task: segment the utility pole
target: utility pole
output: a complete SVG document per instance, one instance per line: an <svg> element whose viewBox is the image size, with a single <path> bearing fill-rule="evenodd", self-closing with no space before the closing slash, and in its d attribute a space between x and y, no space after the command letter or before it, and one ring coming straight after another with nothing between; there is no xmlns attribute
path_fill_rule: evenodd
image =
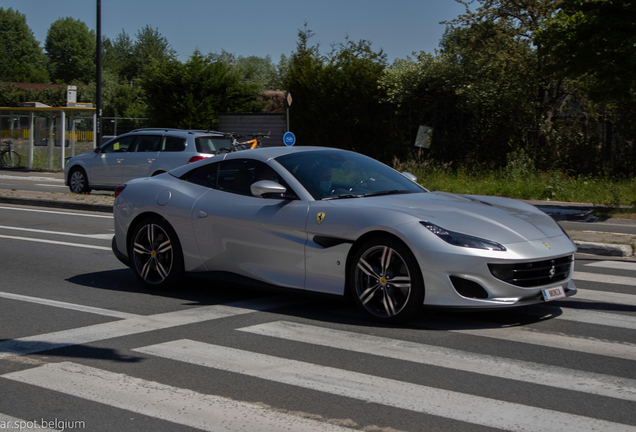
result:
<svg viewBox="0 0 636 432"><path fill-rule="evenodd" d="M97 0L96 33L97 42L96 51L96 131L95 129L96 137L96 145L101 147L102 135L102 66L101 62L102 58L101 21L101 0Z"/></svg>

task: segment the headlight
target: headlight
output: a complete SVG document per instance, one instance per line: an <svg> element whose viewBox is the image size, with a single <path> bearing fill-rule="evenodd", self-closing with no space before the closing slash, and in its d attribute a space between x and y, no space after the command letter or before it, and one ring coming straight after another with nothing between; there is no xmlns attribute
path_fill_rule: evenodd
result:
<svg viewBox="0 0 636 432"><path fill-rule="evenodd" d="M446 230L436 225L425 221L419 222L426 228L441 239L452 245L463 247L489 250L496 251L506 251L506 248L502 245L498 243L480 238Z"/></svg>

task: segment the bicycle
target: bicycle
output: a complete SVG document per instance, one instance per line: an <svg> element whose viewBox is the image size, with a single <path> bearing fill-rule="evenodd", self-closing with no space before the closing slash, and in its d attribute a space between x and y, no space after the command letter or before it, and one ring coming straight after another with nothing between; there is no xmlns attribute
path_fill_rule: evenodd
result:
<svg viewBox="0 0 636 432"><path fill-rule="evenodd" d="M14 168L20 166L21 158L19 154L13 150L13 140L7 140L3 142L4 146L0 151L0 169L5 167L10 168Z"/></svg>
<svg viewBox="0 0 636 432"><path fill-rule="evenodd" d="M249 134L252 138L251 140L243 141L238 141L238 138L244 138L244 136L234 133L228 133L224 136L232 140L232 147L230 148L225 147L218 150L215 154L219 154L228 152L232 152L251 149L262 147L262 142L260 141L264 138L269 138L271 131L266 135L262 133L253 134Z"/></svg>

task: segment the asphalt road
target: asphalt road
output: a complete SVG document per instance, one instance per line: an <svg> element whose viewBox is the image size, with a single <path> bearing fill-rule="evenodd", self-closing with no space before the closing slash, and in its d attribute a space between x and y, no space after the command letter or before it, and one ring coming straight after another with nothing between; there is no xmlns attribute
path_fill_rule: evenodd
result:
<svg viewBox="0 0 636 432"><path fill-rule="evenodd" d="M264 291L200 278L187 278L178 291L151 293L110 252L113 219L109 214L15 206L0 204L0 258L2 265L0 296L0 430L19 430L19 426L55 429L162 431L210 430L215 431L347 431L482 431L505 430L544 431L636 431L636 261L577 256L574 277L580 290L576 298L505 312L453 313L430 310L407 326L380 326L361 317L350 303L330 298Z"/></svg>

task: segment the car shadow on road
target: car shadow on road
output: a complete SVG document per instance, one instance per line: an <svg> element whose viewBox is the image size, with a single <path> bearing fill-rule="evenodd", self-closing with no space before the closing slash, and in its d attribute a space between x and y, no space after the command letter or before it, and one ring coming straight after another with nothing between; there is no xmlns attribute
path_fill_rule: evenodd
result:
<svg viewBox="0 0 636 432"><path fill-rule="evenodd" d="M350 299L337 296L298 291L265 285L254 284L222 274L213 275L189 275L184 277L178 288L166 291L153 291L141 284L130 269L121 269L82 274L71 277L66 281L90 288L121 292L160 296L180 300L182 306L205 306L246 301L267 297L283 297L285 304L268 310L268 312L304 319L364 327L397 327L425 331L504 328L515 326L526 326L557 317L562 313L561 308L553 306L547 309L541 309L541 305L527 306L506 310L472 311L462 311L442 309L423 309L421 315L409 322L398 324L390 324L373 321L358 310Z"/></svg>

